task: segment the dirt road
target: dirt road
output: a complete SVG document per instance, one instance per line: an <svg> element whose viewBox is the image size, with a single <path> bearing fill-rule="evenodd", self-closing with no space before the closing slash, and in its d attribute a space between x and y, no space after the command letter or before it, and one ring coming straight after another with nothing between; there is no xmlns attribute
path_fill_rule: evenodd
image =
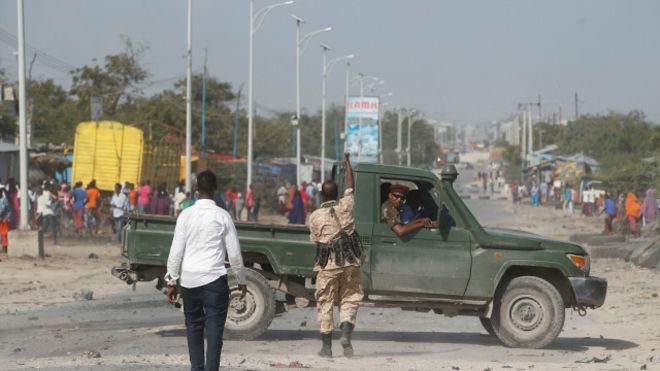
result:
<svg viewBox="0 0 660 371"><path fill-rule="evenodd" d="M656 324L660 313L660 275L658 271L641 269L619 260L599 259L592 263L592 274L607 278L610 286L605 306L582 317L568 309L564 330L551 346L542 350L511 349L503 346L483 330L476 318L464 317L448 318L429 313L406 312L396 309L360 309L354 343L357 355L349 361L340 356L328 361L315 356L320 344L314 309L294 309L277 317L264 336L256 341L225 341L222 364L230 369L261 370L281 368L401 370L619 370L660 369L660 325ZM110 268L121 261L118 246L107 239L95 242L67 241L60 247L46 247L50 257L42 261L2 258L0 292L0 367L6 369L183 370L189 368L182 313L167 304L164 297L149 284L138 285L136 292L109 274ZM576 232L591 233L600 230L600 222L594 219L566 216L559 210L514 206L505 201L470 201L470 207L485 225L518 228L563 239ZM334 351L339 354L340 345L335 340Z"/></svg>

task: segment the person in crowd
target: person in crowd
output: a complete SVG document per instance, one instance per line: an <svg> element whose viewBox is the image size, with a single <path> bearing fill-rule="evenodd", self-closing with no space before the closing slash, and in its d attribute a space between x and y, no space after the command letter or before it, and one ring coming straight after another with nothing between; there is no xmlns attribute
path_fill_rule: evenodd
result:
<svg viewBox="0 0 660 371"><path fill-rule="evenodd" d="M518 187L515 181L511 181L510 186L511 194L512 198L512 202L513 204L517 204L519 199L518 188Z"/></svg>
<svg viewBox="0 0 660 371"><path fill-rule="evenodd" d="M235 200L237 196L237 194L233 189L232 187L228 187L227 191L225 193L225 199L226 209L232 217L233 220L237 219L236 218L236 213Z"/></svg>
<svg viewBox="0 0 660 371"><path fill-rule="evenodd" d="M605 213L605 227L603 233L606 234L612 233L613 229L612 227L612 223L617 213L617 208L616 203L611 196L610 192L606 192L604 198L604 205L602 213Z"/></svg>
<svg viewBox="0 0 660 371"><path fill-rule="evenodd" d="M59 222L58 224L62 226L62 232L66 231L68 235L69 234L73 223L73 219L71 205L71 197L70 188L68 184L63 180L60 184L60 188L58 192L58 201L59 205L58 209L59 213L58 218Z"/></svg>
<svg viewBox="0 0 660 371"><path fill-rule="evenodd" d="M640 233L637 224L637 219L639 218L641 206L637 197L634 192L628 192L626 196L625 203L625 213L627 221L628 221L631 234L636 237L639 237Z"/></svg>
<svg viewBox="0 0 660 371"><path fill-rule="evenodd" d="M563 209L564 211L568 210L570 214L573 214L573 201L571 187L570 185L566 185L566 188L564 194L564 200Z"/></svg>
<svg viewBox="0 0 660 371"><path fill-rule="evenodd" d="M288 213L293 207L293 199L295 195L295 192L299 191L298 190L296 184L291 184L288 191L285 208Z"/></svg>
<svg viewBox="0 0 660 371"><path fill-rule="evenodd" d="M20 224L21 217L20 212L20 204L18 192L19 188L14 178L9 178L6 187L8 194L11 212L10 226L10 230L16 230ZM31 200L33 203L37 200L33 198Z"/></svg>
<svg viewBox="0 0 660 371"><path fill-rule="evenodd" d="M540 197L539 204L543 205L548 203L548 184L545 182L541 182L540 185L539 189L540 193Z"/></svg>
<svg viewBox="0 0 660 371"><path fill-rule="evenodd" d="M169 195L167 192L167 183L162 183L158 185L156 190L152 196L151 199L150 209L152 214L161 215L170 215L170 204L171 200Z"/></svg>
<svg viewBox="0 0 660 371"><path fill-rule="evenodd" d="M8 233L10 229L11 211L9 193L5 187L6 186L0 186L0 234L2 249L3 253L7 253L8 247Z"/></svg>
<svg viewBox="0 0 660 371"><path fill-rule="evenodd" d="M53 244L58 245L57 234L56 209L58 201L56 196L53 194L53 190L50 183L46 181L42 193L38 199L37 211L41 224L41 229L44 234L48 232L49 227L52 227L52 232Z"/></svg>
<svg viewBox="0 0 660 371"><path fill-rule="evenodd" d="M115 186L115 190L111 199L110 205L112 212L113 224L115 233L117 233L118 240L121 244L123 242L122 227L123 227L124 215L125 211L128 207L128 199L126 195L122 190L121 184L117 183Z"/></svg>
<svg viewBox="0 0 660 371"><path fill-rule="evenodd" d="M131 212L136 212L137 210L137 205L138 193L135 189L135 184L133 183L129 183L128 188L128 211Z"/></svg>
<svg viewBox="0 0 660 371"><path fill-rule="evenodd" d="M71 190L72 207L73 223L74 231L79 237L82 233L83 227L84 225L85 205L87 198L87 193L82 187L83 183L81 181L76 182L72 191Z"/></svg>
<svg viewBox="0 0 660 371"><path fill-rule="evenodd" d="M139 190L138 201L138 213L145 214L150 212L149 208L151 203L151 199L152 189L150 184L150 180L146 180L142 185Z"/></svg>
<svg viewBox="0 0 660 371"><path fill-rule="evenodd" d="M540 205L540 192L539 188L535 182L532 185L531 190L532 206L536 207Z"/></svg>
<svg viewBox="0 0 660 371"><path fill-rule="evenodd" d="M316 204L317 192L318 194L317 189L315 182L311 181L306 187L305 192L307 193L308 197L308 210L309 212L313 211L316 207L317 203Z"/></svg>
<svg viewBox="0 0 660 371"><path fill-rule="evenodd" d="M305 224L306 212L305 213L304 203L301 194L301 192L297 190L297 186L293 185L294 189L294 193L292 199L292 204L291 209L289 212L288 220L289 218L289 224Z"/></svg>
<svg viewBox="0 0 660 371"><path fill-rule="evenodd" d="M255 212L255 206L256 206L255 202L254 185L250 184L247 191L246 196L245 202L247 209L248 216L247 219L249 221L256 221Z"/></svg>
<svg viewBox="0 0 660 371"><path fill-rule="evenodd" d="M96 181L94 178L88 185L86 191L86 197L87 201L85 205L85 223L88 230L90 236L98 234L98 230L100 223L100 210L102 201L100 192L96 186Z"/></svg>
<svg viewBox="0 0 660 371"><path fill-rule="evenodd" d="M641 215L643 221L643 225L650 225L652 226L656 224L656 220L658 207L656 199L654 193L653 189L648 189L642 204L640 212L640 217Z"/></svg>
<svg viewBox="0 0 660 371"><path fill-rule="evenodd" d="M233 299L239 304L246 295L246 276L236 229L229 214L215 203L213 196L217 186L217 179L214 173L208 170L200 173L197 177L197 187L199 198L195 205L184 210L177 220L167 263L167 272L164 278L167 285L167 299L173 305L177 300L177 292L181 293L186 327L188 351L192 370L215 371L219 369L223 344L223 334L229 306L230 292L225 264L226 258L235 272L241 296ZM206 356L204 350L206 337Z"/></svg>
<svg viewBox="0 0 660 371"><path fill-rule="evenodd" d="M281 215L284 215L286 211L287 191L286 185L283 182L282 184L277 190L278 209Z"/></svg>
<svg viewBox="0 0 660 371"><path fill-rule="evenodd" d="M183 203L186 199L187 197L185 193L185 189L182 187L178 187L177 186L176 191L174 198L174 210L175 216L178 216L182 212L183 208Z"/></svg>
<svg viewBox="0 0 660 371"><path fill-rule="evenodd" d="M245 200L242 193L238 191L236 199L234 201L236 213L236 219L237 221L241 221L241 216L243 211L245 207ZM249 208L247 212L249 220L249 218L250 210L249 212Z"/></svg>
<svg viewBox="0 0 660 371"><path fill-rule="evenodd" d="M307 183L303 182L299 190L300 193L303 201L303 204L305 212L308 213L309 211L309 195L306 190L307 188Z"/></svg>

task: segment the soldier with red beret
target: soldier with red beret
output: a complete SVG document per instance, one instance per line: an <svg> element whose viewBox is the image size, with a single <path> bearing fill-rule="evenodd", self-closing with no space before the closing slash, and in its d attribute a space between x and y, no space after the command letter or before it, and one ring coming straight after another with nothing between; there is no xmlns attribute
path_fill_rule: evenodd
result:
<svg viewBox="0 0 660 371"><path fill-rule="evenodd" d="M402 223L401 216L401 209L404 205L403 203L409 190L407 186L400 184L391 184L389 188L388 197L386 201L382 205L381 220L387 223L395 234L400 237L425 227L430 228L434 226L434 224L430 218L421 218L415 219L406 224Z"/></svg>

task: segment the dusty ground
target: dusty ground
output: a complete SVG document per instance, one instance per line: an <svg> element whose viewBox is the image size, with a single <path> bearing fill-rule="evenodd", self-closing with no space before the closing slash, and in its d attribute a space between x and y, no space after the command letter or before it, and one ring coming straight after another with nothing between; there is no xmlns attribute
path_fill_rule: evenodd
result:
<svg viewBox="0 0 660 371"><path fill-rule="evenodd" d="M545 350L509 349L487 335L476 319L468 317L447 318L427 313L403 312L397 309L361 309L355 337L356 358L348 360L338 356L328 362L315 356L319 344L314 309L296 309L277 317L262 339L247 342L225 341L222 365L234 369L260 370L301 366L314 369L433 370L619 370L660 369L660 272L642 269L619 260L598 259L592 262L592 275L608 278L609 284L608 297L604 306L581 317L568 309L564 332ZM93 241L67 240L59 247L46 245L47 259L39 260L0 258L0 369L94 369L105 370L146 369L150 370L171 369L183 370L188 367L182 314L165 303L164 297L148 284L140 284L135 292L110 274L110 268L121 263L118 245L105 238ZM594 233L601 230L600 219L565 215L559 210L512 205L506 201L470 201L470 206L485 225L517 228L565 239L573 233ZM80 297L81 290L93 290L93 301ZM97 258L88 258L90 253L96 254ZM335 353L340 348L335 340Z"/></svg>

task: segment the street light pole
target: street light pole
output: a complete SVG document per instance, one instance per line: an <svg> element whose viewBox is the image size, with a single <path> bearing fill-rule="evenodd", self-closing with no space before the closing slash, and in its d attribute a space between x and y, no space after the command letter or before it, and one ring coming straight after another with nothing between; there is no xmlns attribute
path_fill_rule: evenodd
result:
<svg viewBox="0 0 660 371"><path fill-rule="evenodd" d="M273 9L277 7L291 4L295 1L288 1L272 5L261 9L255 15L254 10L254 0L250 0L249 5L250 17L249 28L249 52L248 101L248 130L247 169L246 188L252 183L253 146L253 78L254 60L253 55L254 51L253 47L254 41L254 35L260 27L267 14ZM255 21L257 21L256 29L255 26ZM258 17L262 18L258 21Z"/></svg>
<svg viewBox="0 0 660 371"><path fill-rule="evenodd" d="M392 91L387 93L379 96L379 113L378 117L379 141L379 163L383 165L383 139L382 120L380 116L380 107L384 107L388 104L386 103L381 104L380 102L383 98L388 97L393 95Z"/></svg>
<svg viewBox="0 0 660 371"><path fill-rule="evenodd" d="M350 73L350 61L347 60L346 64L345 85L345 103L344 108L345 112L344 121L344 152L347 152L348 148L347 146L348 130L348 107L349 95Z"/></svg>
<svg viewBox="0 0 660 371"><path fill-rule="evenodd" d="M19 165L20 203L20 229L25 230L29 230L29 223L30 219L28 209L28 159L27 136L26 109L25 62L24 4L23 0L17 0L18 55L19 98Z"/></svg>
<svg viewBox="0 0 660 371"><path fill-rule="evenodd" d="M188 13L187 46L187 67L186 90L186 147L185 151L186 153L185 174L186 172L185 186L186 192L190 192L192 187L191 176L192 169L191 162L191 143L192 121L192 72L192 0L188 0Z"/></svg>
<svg viewBox="0 0 660 371"><path fill-rule="evenodd" d="M301 125L300 98L300 57L304 48L303 44L315 35L323 32L327 32L333 29L329 27L308 33L301 40L300 33L301 26L304 21L302 18L292 15L296 22L296 119L297 123L296 128L296 183L299 187L301 183Z"/></svg>
<svg viewBox="0 0 660 371"><path fill-rule="evenodd" d="M326 44L321 44L323 51L323 63L322 86L322 124L321 155L321 176L320 181L323 182L325 177L325 165L326 133L326 86L327 76L338 61L350 59L354 58L353 54L335 58L326 63L327 55L326 57L327 51L331 49Z"/></svg>
<svg viewBox="0 0 660 371"><path fill-rule="evenodd" d="M408 122L407 143L407 167L411 167L411 130L412 126L414 123L414 118L416 114L414 110L409 112Z"/></svg>

